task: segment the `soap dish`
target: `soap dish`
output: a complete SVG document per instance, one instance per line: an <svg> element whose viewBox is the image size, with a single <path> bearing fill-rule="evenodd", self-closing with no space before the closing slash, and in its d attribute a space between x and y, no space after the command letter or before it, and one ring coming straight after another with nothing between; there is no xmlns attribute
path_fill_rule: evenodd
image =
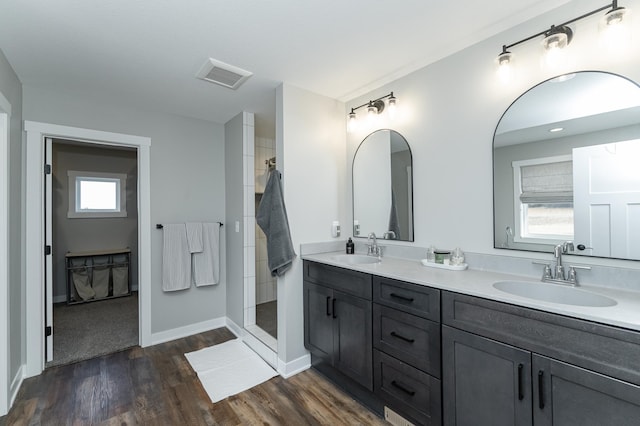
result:
<svg viewBox="0 0 640 426"><path fill-rule="evenodd" d="M425 266L434 268L452 270L460 271L462 270L466 270L468 266L465 262L459 265L451 265L441 264L433 262L431 262L426 259L421 259L421 263Z"/></svg>

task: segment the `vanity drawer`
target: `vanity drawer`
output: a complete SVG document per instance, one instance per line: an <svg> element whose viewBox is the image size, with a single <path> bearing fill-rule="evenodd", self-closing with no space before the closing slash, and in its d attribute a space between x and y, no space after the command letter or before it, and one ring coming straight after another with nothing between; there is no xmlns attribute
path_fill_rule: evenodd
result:
<svg viewBox="0 0 640 426"><path fill-rule="evenodd" d="M366 299L371 300L372 296L372 276L368 274L351 270L309 261L304 261L303 265L303 270L304 280L342 291L342 292Z"/></svg>
<svg viewBox="0 0 640 426"><path fill-rule="evenodd" d="M375 302L434 321L440 322L440 291L432 288L382 277L373 276L373 298Z"/></svg>
<svg viewBox="0 0 640 426"><path fill-rule="evenodd" d="M391 408L416 423L424 425L441 425L441 381L396 359L389 355L374 349L374 393L380 398Z"/></svg>
<svg viewBox="0 0 640 426"><path fill-rule="evenodd" d="M374 347L436 377L440 377L441 366L440 345L440 324L416 316L374 303L373 308L373 331Z"/></svg>
<svg viewBox="0 0 640 426"><path fill-rule="evenodd" d="M561 315L451 292L442 291L442 323L463 330L505 343L638 385L640 385L640 357L636 356L640 351L640 333L633 331Z"/></svg>

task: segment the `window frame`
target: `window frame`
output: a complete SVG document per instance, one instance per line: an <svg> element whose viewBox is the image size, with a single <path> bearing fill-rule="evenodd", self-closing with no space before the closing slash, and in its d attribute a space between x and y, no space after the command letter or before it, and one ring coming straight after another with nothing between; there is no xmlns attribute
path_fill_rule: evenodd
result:
<svg viewBox="0 0 640 426"><path fill-rule="evenodd" d="M513 190L514 212L514 222L515 228L513 238L513 242L524 243L556 244L573 239L573 235L535 234L524 233L527 227L526 222L528 203L523 203L520 198L522 191L522 179L521 172L523 167L527 166L572 161L572 155L564 155L524 160L517 160L512 162L513 174ZM545 203L548 204L566 204L566 201L561 203Z"/></svg>
<svg viewBox="0 0 640 426"><path fill-rule="evenodd" d="M76 171L69 170L67 173L68 177L68 218L118 218L127 217L126 202L126 187L127 175L119 173L112 173ZM81 181L113 181L117 182L116 189L116 209L80 209L81 201L79 189Z"/></svg>

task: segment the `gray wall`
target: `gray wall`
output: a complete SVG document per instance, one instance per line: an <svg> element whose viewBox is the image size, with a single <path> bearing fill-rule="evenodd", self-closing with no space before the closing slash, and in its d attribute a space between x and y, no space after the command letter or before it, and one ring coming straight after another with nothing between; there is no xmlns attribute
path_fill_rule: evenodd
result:
<svg viewBox="0 0 640 426"><path fill-rule="evenodd" d="M9 237L8 268L9 280L9 297L8 301L9 309L9 381L13 380L23 362L25 345L24 332L25 323L24 308L25 304L22 292L23 269L23 249L22 238L23 234L22 211L22 118L23 100L22 85L2 51L0 51L0 91L11 104L12 112L10 126L9 155L9 215L8 219Z"/></svg>
<svg viewBox="0 0 640 426"><path fill-rule="evenodd" d="M225 124L225 184L226 188L225 199L226 210L225 215L225 222L227 226L226 252L227 256L227 296L226 305L227 317L239 326L244 328L244 234L243 217L244 213L243 170L243 136L244 126L242 112ZM235 221L240 223L239 232L235 231Z"/></svg>
<svg viewBox="0 0 640 426"><path fill-rule="evenodd" d="M298 255L301 243L332 240L331 225L333 220L339 220L345 233L340 237L346 240L349 231L345 215L348 204L338 197L346 189L345 122L344 104L336 100L307 91L284 83L277 89L276 134L276 153L282 177L283 191L294 249ZM308 354L304 347L302 272L302 262L298 256L293 260L291 269L278 279L277 289L278 299L278 358L287 364Z"/></svg>
<svg viewBox="0 0 640 426"><path fill-rule="evenodd" d="M222 221L225 214L224 126L215 123L146 110L138 110L127 106L102 103L97 99L88 99L78 94L59 92L24 86L24 118L28 120L149 137L151 138L150 158L151 174L151 223L177 223L203 221ZM166 293L161 290L162 266L162 231L153 229L151 241L151 332L156 333L192 325L225 316L226 283L225 252L221 252L221 281L219 285ZM221 246L225 245L225 226L221 233Z"/></svg>
<svg viewBox="0 0 640 426"><path fill-rule="evenodd" d="M376 128L391 128L401 133L407 140L413 151L414 173L415 245L421 247L435 246L446 248L459 247L468 252L525 257L533 254L493 249L493 180L492 175L493 135L500 118L513 101L531 87L558 74L580 70L598 70L614 72L640 83L640 26L634 25L633 44L629 53L615 56L599 45L597 19L586 19L575 24L575 36L568 51L572 62L562 70L549 70L540 68L540 44L536 39L512 49L518 57L515 81L506 85L497 78L494 61L502 46L536 33L554 23L561 22L595 8L601 4L594 0L563 4L550 12L518 25L514 22L506 22L511 28L443 59L347 102L344 115L353 107L393 91L398 100L396 119L390 122L383 113L375 128L362 127L358 132L347 135L347 163L349 167L357 146L364 137ZM637 262L608 259L589 259L596 264L638 268ZM640 0L629 0L624 7L640 8ZM549 259L550 254L540 253L535 256L540 259ZM345 199L349 200L349 191L344 191Z"/></svg>
<svg viewBox="0 0 640 426"><path fill-rule="evenodd" d="M65 253L70 252L112 249L129 247L131 251L131 284L134 289L138 286L138 253L137 170L137 151L132 149L119 149L96 145L82 145L65 143L61 140L55 139L53 144L52 203L53 261L54 287L53 291L54 301L65 301L67 290L66 284ZM69 198L67 174L68 170L127 174L126 204L127 218L67 218Z"/></svg>

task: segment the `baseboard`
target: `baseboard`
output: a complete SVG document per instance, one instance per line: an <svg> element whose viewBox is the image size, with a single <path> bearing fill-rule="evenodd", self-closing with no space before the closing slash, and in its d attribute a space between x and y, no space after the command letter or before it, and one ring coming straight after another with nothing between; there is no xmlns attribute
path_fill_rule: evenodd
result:
<svg viewBox="0 0 640 426"><path fill-rule="evenodd" d="M152 333L151 338L151 345L154 345L185 337L219 328L226 326L226 317L222 317L201 322L156 333Z"/></svg>
<svg viewBox="0 0 640 426"><path fill-rule="evenodd" d="M9 395L8 408L12 407L13 404L22 384L25 377L24 370L25 366L21 365L13 379L10 386L9 391Z"/></svg>
<svg viewBox="0 0 640 426"><path fill-rule="evenodd" d="M307 354L294 360L289 362L285 362L278 358L278 371L280 375L286 379L295 375L310 368L311 366L311 358L309 354Z"/></svg>
<svg viewBox="0 0 640 426"><path fill-rule="evenodd" d="M250 333L248 332L243 335L242 340L246 344L264 360L272 367L277 370L278 363L277 354L276 352L263 342Z"/></svg>
<svg viewBox="0 0 640 426"><path fill-rule="evenodd" d="M225 324L230 331L238 338L242 338L245 333L245 330L228 317L225 317Z"/></svg>

